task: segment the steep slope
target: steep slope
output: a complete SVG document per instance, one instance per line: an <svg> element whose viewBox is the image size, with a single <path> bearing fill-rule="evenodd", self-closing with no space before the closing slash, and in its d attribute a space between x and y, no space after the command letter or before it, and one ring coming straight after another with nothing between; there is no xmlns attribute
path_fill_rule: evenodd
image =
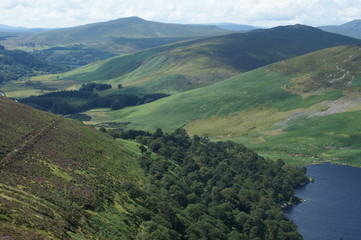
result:
<svg viewBox="0 0 361 240"><path fill-rule="evenodd" d="M339 26L326 26L318 27L321 29L328 32L339 34L355 38L360 39L361 39L361 20L353 20L355 21L348 22L343 24Z"/></svg>
<svg viewBox="0 0 361 240"><path fill-rule="evenodd" d="M359 90L359 86L361 82L361 70L360 66L361 56L360 46L346 46L327 49L301 56L252 71L207 87L185 92L142 106L106 113L116 121L131 122L130 126L142 129L155 129L160 126L168 131L182 126L192 134L204 135L221 139L237 138L252 148L274 157L285 156L291 159L313 161L324 159L360 165L359 157L361 153L358 141L351 144L344 139L358 138L359 126L353 124L353 120L341 128L339 126L343 124L342 116L349 118L357 117L361 108ZM316 124L312 132L302 131L302 126L306 127L311 124ZM315 135L322 135L329 131L327 137L315 137ZM296 128L300 138L294 136ZM278 148L271 143L277 140ZM98 113L93 113L95 121ZM296 143L290 147L291 142Z"/></svg>
<svg viewBox="0 0 361 240"><path fill-rule="evenodd" d="M254 69L274 62L321 49L334 46L360 43L360 40L354 39L339 35L327 33L315 28L300 25L271 28L266 30L257 30L246 33L239 33L181 43L153 49L115 58L77 69L59 77L64 80L94 81L115 84L122 84L128 87L127 91L164 92L169 93L182 91L209 85L246 71Z"/></svg>
<svg viewBox="0 0 361 240"><path fill-rule="evenodd" d="M92 239L96 236L109 239L110 235L116 233L122 239L128 239L136 233L137 217L133 212L139 205L129 199L129 194L123 186L137 186L142 183L145 177L133 152L96 130L74 121L66 120L31 108L4 98L0 98L0 136L1 140L0 147L0 237L15 239L69 239L73 237L77 239Z"/></svg>

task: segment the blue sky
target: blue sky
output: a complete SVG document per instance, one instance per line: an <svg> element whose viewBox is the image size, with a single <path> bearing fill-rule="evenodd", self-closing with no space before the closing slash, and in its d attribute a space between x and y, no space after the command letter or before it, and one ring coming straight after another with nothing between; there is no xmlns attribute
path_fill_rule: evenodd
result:
<svg viewBox="0 0 361 240"><path fill-rule="evenodd" d="M174 23L208 23L229 22L268 27L300 23L313 26L338 25L356 19L361 19L361 0L181 0L68 0L0 0L0 24L28 27L46 27L46 28L75 26L89 23L105 21L124 17L135 16L154 21Z"/></svg>

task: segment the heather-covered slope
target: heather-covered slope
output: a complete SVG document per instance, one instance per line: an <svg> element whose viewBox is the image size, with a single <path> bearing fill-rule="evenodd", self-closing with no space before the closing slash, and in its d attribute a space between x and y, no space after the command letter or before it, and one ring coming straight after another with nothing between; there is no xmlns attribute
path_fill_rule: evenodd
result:
<svg viewBox="0 0 361 240"><path fill-rule="evenodd" d="M9 100L0 98L0 139L0 183L0 236L15 239L67 239L77 236L82 236L87 239L97 236L107 238L117 230L120 239L129 239L136 231L137 215L131 214L138 205L129 199L129 195L123 187L127 185L138 185L142 183L144 176L132 151L117 143L111 138L92 128L75 121L68 120L48 114Z"/></svg>

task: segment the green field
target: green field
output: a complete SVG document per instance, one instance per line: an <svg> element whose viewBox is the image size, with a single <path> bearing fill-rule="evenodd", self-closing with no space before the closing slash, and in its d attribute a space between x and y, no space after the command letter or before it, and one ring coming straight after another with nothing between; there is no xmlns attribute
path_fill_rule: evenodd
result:
<svg viewBox="0 0 361 240"><path fill-rule="evenodd" d="M46 93L57 91L66 90L73 90L77 89L81 86L82 82L78 81L64 80L56 80L56 75L49 75L45 76L39 76L35 77L30 80L24 80L7 82L3 87L2 90L6 93L7 97L16 98L22 98L39 95Z"/></svg>
<svg viewBox="0 0 361 240"><path fill-rule="evenodd" d="M277 134L272 135L260 134L252 136L233 138L232 141L245 143L249 147L258 152L260 155L274 159L280 158L292 164L304 165L326 161L340 164L344 164L356 166L361 166L361 129L359 123L361 115L360 111L341 113L308 119L299 119L290 124L288 128L283 130ZM253 140L252 137L259 140L258 142Z"/></svg>
<svg viewBox="0 0 361 240"><path fill-rule="evenodd" d="M361 106L359 99L360 68L359 61L361 53L358 46L348 46L329 49L281 62L240 75L210 86L176 94L149 104L110 112L98 112L95 116L103 118L107 116L114 121L125 122L131 122L129 127L146 130L153 130L159 127L169 132L182 126L192 135L208 136L215 140L233 139L244 144L273 159L283 158L294 164L303 164L322 161L329 161L354 165L361 165L357 143L351 145L349 140L356 139L359 135L357 123L352 119L357 119Z"/></svg>
<svg viewBox="0 0 361 240"><path fill-rule="evenodd" d="M342 96L342 92L336 90L310 96L303 98L299 95L290 92L283 89L282 86L289 82L289 78L278 73L266 73L266 69L262 68L221 82L208 87L189 91L171 96L147 105L134 107L118 111L108 112L115 119L119 119L132 122L132 126L147 129L154 129L161 127L166 130L169 130L181 127L194 120L199 119L208 119L211 117L232 117L243 111L258 109L265 109L272 108L279 112L288 112L292 114L294 109L307 108L317 103L328 100L334 100Z"/></svg>

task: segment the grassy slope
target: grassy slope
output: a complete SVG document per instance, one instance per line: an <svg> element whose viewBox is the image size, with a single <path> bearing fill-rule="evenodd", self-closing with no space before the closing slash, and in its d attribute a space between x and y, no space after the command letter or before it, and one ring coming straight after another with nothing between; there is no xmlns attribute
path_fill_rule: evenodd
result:
<svg viewBox="0 0 361 240"><path fill-rule="evenodd" d="M108 239L123 235L123 239L129 239L136 231L138 221L136 215L132 213L141 207L128 196L130 195L122 186L141 186L145 180L144 173L140 170L136 156L139 152L136 148L124 143L117 143L110 137L105 135L94 129L75 121L66 120L31 108L0 97L0 135L1 139L0 148L0 236L7 236L13 239L90 239L99 238Z"/></svg>
<svg viewBox="0 0 361 240"><path fill-rule="evenodd" d="M92 64L58 76L59 79L68 80L104 82L116 85L120 83L126 87L124 91L136 93L141 92L158 92L173 93L206 86L250 70L278 61L324 48L339 45L358 43L361 41L341 36L324 32L315 28L299 25L273 28L266 30L258 30L246 33L240 33L180 43L143 51Z"/></svg>
<svg viewBox="0 0 361 240"><path fill-rule="evenodd" d="M183 126L192 134L207 135L211 137L220 139L231 138L243 142L250 147L271 157L285 157L297 163L322 160L322 159L360 165L359 156L361 147L357 141L350 145L347 139L353 139L359 136L359 127L352 119L358 117L361 106L359 96L361 51L359 46L348 46L328 49L309 54L252 71L210 86L174 95L146 105L105 113L117 121L132 122L131 127L146 129L153 129L160 127L168 131ZM349 119L349 125L339 128L345 123L343 118ZM277 143L280 147L274 147L272 143ZM311 132L303 130L305 128L312 129Z"/></svg>

